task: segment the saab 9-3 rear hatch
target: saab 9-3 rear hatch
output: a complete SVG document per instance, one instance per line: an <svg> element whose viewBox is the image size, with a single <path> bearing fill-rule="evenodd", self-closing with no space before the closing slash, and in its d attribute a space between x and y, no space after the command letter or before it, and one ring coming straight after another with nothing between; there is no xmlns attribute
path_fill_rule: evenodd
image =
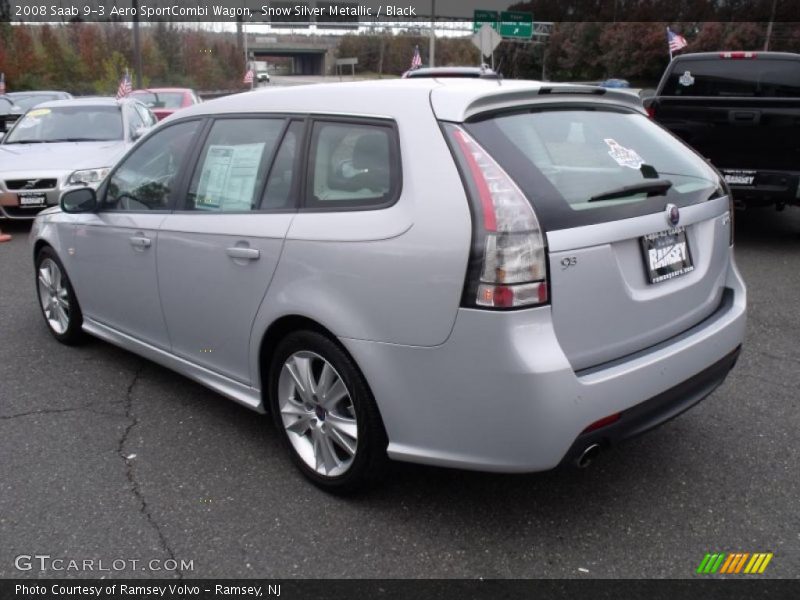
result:
<svg viewBox="0 0 800 600"><path fill-rule="evenodd" d="M549 298L555 333L574 370L586 369L635 353L686 331L715 312L723 300L724 282L729 262L731 238L729 202L717 173L689 148L648 119L640 109L621 102L596 101L585 93L550 95L532 92L527 100L515 91L515 102L504 101L500 89L495 110L489 97L480 99L481 111L466 115L463 123L445 123L445 135L469 136L477 151L488 153L530 201L546 238Z"/></svg>

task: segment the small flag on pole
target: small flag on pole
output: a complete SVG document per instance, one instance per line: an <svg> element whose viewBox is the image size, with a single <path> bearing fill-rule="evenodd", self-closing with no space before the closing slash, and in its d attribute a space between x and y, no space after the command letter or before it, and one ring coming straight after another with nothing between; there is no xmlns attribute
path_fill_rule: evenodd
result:
<svg viewBox="0 0 800 600"><path fill-rule="evenodd" d="M243 83L248 84L252 84L254 79L254 73L252 69L248 69L244 76L243 81Z"/></svg>
<svg viewBox="0 0 800 600"><path fill-rule="evenodd" d="M688 43L684 37L671 31L669 27L667 27L667 35L670 57L671 57L673 53L678 51L682 49L688 45Z"/></svg>
<svg viewBox="0 0 800 600"><path fill-rule="evenodd" d="M4 94L6 93L6 89L5 78L4 72L0 72L0 94Z"/></svg>
<svg viewBox="0 0 800 600"><path fill-rule="evenodd" d="M121 80L118 87L116 95L116 99L118 100L126 96L131 93L132 87L130 77L128 71L126 70L125 74Z"/></svg>
<svg viewBox="0 0 800 600"><path fill-rule="evenodd" d="M422 63L418 44L415 48L410 67L410 71L421 67Z"/></svg>

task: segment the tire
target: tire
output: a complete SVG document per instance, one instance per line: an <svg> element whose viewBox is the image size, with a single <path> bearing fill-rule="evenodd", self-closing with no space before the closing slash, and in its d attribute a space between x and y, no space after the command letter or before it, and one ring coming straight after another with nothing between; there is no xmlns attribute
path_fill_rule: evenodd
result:
<svg viewBox="0 0 800 600"><path fill-rule="evenodd" d="M288 334L277 346L269 372L269 403L275 425L295 464L310 481L325 491L342 494L353 492L379 479L386 465L387 436L375 401L362 375L353 361L340 346L324 335L309 329Z"/></svg>
<svg viewBox="0 0 800 600"><path fill-rule="evenodd" d="M82 329L82 313L70 281L62 264L52 247L46 246L36 255L35 270L37 295L39 306L48 329L55 339L66 345L75 345L85 340L85 335Z"/></svg>

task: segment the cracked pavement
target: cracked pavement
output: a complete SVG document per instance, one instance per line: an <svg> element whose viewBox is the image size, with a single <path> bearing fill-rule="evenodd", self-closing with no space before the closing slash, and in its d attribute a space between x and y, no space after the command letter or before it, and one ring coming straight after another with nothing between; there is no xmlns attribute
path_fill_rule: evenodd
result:
<svg viewBox="0 0 800 600"><path fill-rule="evenodd" d="M799 470L800 458L800 209L737 214L737 260L749 287L750 308L747 339L742 357L726 383L705 402L665 426L601 457L592 468L522 476L489 475L394 464L383 487L357 498L331 498L305 482L289 462L268 419L239 406L166 369L95 339L77 349L61 346L48 335L37 306L26 225L2 223L16 237L0 249L0 577L253 577L691 577L706 551L775 552L766 576L795 578L800 570ZM67 559L193 560L193 567L180 572L128 569L117 572L17 572L13 558L20 554L44 554Z"/></svg>

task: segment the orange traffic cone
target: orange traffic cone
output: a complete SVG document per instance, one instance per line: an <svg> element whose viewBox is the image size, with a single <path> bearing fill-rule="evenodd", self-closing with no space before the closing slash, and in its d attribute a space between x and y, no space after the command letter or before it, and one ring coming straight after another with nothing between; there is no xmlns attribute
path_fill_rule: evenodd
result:
<svg viewBox="0 0 800 600"><path fill-rule="evenodd" d="M0 243L5 242L11 241L12 237L10 235L1 233L3 232L0 229Z"/></svg>

